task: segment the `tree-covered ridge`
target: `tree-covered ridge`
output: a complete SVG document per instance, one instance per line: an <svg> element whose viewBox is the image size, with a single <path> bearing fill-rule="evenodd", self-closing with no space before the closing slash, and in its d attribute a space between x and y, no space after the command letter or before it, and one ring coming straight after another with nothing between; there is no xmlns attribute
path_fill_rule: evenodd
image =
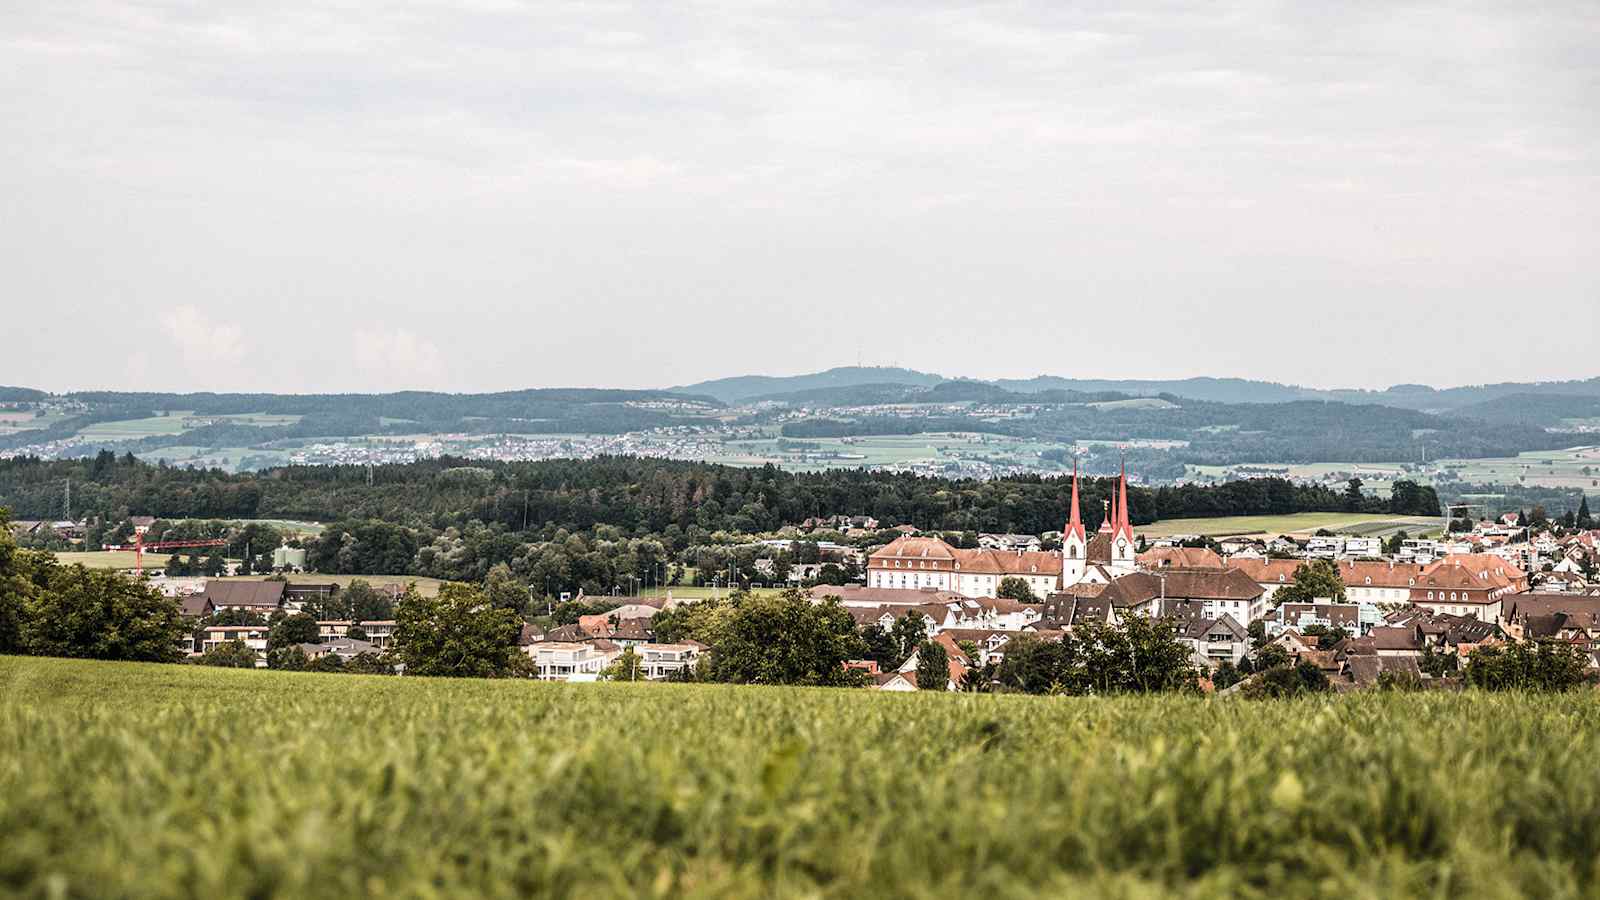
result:
<svg viewBox="0 0 1600 900"><path fill-rule="evenodd" d="M413 391L384 394L265 394L76 392L52 399L76 405L78 412L47 427L0 437L0 449L69 438L85 427L100 422L149 418L166 411L183 410L197 417L244 415L300 416L293 425L260 427L219 423L188 431L179 442L173 436L145 439L140 449L197 441L221 443L237 441L246 446L287 438L418 432L517 433L619 433L671 425L704 423L723 404L713 398L657 391L572 388L527 390L482 394L455 394ZM36 396L18 396L11 402L38 402L48 398L35 391Z"/></svg>
<svg viewBox="0 0 1600 900"><path fill-rule="evenodd" d="M633 534L660 533L670 528L757 533L832 515L870 515L888 524L909 524L927 530L1040 533L1059 529L1065 521L1068 481L1029 475L990 480L958 480L879 471L839 470L809 473L630 457L509 463L472 462L449 458L386 466L293 466L239 474L165 467L104 453L93 459L48 462L24 458L0 461L0 501L22 518L48 518L60 509L62 485L71 478L77 511L113 518L134 514L173 518L274 518L325 521L372 519L442 528L476 520L520 531L552 524L577 532L605 524ZM1430 488L1399 492L1404 508L1391 508L1390 501L1277 478L1258 478L1215 485L1129 489L1130 514L1135 525L1166 518L1330 511L1436 515L1439 503ZM1082 505L1093 527L1115 481L1110 478L1084 478Z"/></svg>

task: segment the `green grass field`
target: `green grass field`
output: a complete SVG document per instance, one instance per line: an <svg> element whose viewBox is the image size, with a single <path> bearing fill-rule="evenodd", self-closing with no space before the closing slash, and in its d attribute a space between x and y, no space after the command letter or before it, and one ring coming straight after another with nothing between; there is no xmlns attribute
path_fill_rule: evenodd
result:
<svg viewBox="0 0 1600 900"><path fill-rule="evenodd" d="M1572 897L1592 894L1600 858L1600 708L1591 692L1560 697L1378 694L1284 702L1189 698L1060 698L685 685L579 685L364 677L0 657L0 895L48 897L1168 897Z"/></svg>
<svg viewBox="0 0 1600 900"><path fill-rule="evenodd" d="M1399 530L1405 530L1414 537L1426 530L1439 528L1439 518L1396 516L1379 516L1369 513L1302 513L1288 515L1174 519L1162 520L1135 530L1149 536L1192 534L1216 536L1270 534L1306 534L1321 529L1363 536L1388 536Z"/></svg>
<svg viewBox="0 0 1600 900"><path fill-rule="evenodd" d="M136 554L132 551L73 551L55 553L57 560L64 565L80 565L92 569L132 569L136 562ZM168 563L170 556L163 553L144 553L142 562L146 568L162 568ZM195 551L203 554L206 548L200 548Z"/></svg>

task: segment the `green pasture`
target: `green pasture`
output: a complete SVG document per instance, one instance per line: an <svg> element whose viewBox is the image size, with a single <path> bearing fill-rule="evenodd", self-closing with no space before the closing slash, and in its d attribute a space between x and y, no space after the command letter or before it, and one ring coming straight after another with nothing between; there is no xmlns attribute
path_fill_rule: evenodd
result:
<svg viewBox="0 0 1600 900"><path fill-rule="evenodd" d="M0 893L16 897L151 898L550 897L880 898L993 897L1239 898L1588 897L1600 881L1600 707L1591 691L1562 696L1379 693L1272 702L1178 696L1075 698L709 685L556 684L320 674L0 657Z"/></svg>

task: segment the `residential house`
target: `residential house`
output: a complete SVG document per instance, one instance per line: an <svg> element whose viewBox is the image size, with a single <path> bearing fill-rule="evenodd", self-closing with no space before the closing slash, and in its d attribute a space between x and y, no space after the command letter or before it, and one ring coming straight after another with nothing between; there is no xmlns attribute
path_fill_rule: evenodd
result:
<svg viewBox="0 0 1600 900"><path fill-rule="evenodd" d="M706 649L705 645L692 641L685 641L676 643L642 643L634 646L634 651L640 656L645 678L652 680L660 680L686 668L693 669L701 655Z"/></svg>
<svg viewBox="0 0 1600 900"><path fill-rule="evenodd" d="M1266 614L1265 590L1250 577L1237 569L1166 569L1156 572L1137 572L1117 578L1099 595L1122 611L1149 616L1167 600L1187 600L1200 604L1206 617L1216 619L1229 614L1238 622L1249 623Z"/></svg>
<svg viewBox="0 0 1600 900"><path fill-rule="evenodd" d="M248 582L211 580L207 584L202 596L209 600L216 611L237 610L256 613L265 617L283 609L285 605L286 583L277 581L252 581Z"/></svg>
<svg viewBox="0 0 1600 900"><path fill-rule="evenodd" d="M1249 647L1249 638L1245 627L1230 615L1225 614L1219 618L1199 618L1187 621L1177 638L1191 649L1191 661L1195 664L1215 668L1225 661L1237 665L1247 654Z"/></svg>
<svg viewBox="0 0 1600 900"><path fill-rule="evenodd" d="M593 681L621 652L620 648L603 638L588 642L547 641L530 644L523 648L535 665L538 679L548 681Z"/></svg>
<svg viewBox="0 0 1600 900"><path fill-rule="evenodd" d="M247 626L206 626L200 649L201 653L208 652L228 642L239 641L258 654L257 668L266 666L265 656L267 649L268 625L249 625Z"/></svg>

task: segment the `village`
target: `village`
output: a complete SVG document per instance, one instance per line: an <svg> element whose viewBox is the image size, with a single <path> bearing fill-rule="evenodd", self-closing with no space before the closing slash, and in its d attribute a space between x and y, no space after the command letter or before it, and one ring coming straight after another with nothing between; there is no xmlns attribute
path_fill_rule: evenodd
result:
<svg viewBox="0 0 1600 900"><path fill-rule="evenodd" d="M907 526L882 530L875 517L843 515L807 520L801 530L845 536L896 535L888 543L866 549L846 543L814 542L814 561L788 563L795 539L772 537L746 546L760 555L753 568L769 585L801 590L815 603L838 601L863 633L914 633L944 648L949 674L943 685L919 685L917 651L900 660L852 659L864 683L884 691L972 689L973 679L994 671L1014 640L1058 641L1087 627L1118 626L1136 617L1170 622L1206 688L1225 691L1268 660L1314 666L1334 690L1359 690L1393 679L1438 687L1457 686L1466 659L1477 649L1527 641L1561 641L1581 651L1589 669L1600 672L1600 530L1520 521L1519 513L1455 524L1436 538L1340 536L1203 538L1195 534L1146 537L1131 524L1125 472L1093 531L1088 530L1074 475L1061 531L1042 534L983 534L967 549ZM274 576L255 580L131 570L177 602L195 629L179 643L183 655L196 659L230 644L250 650L258 667L268 667L275 626L288 616L316 620L293 646L310 663L335 666L387 660L395 641L394 605L405 598L401 584L387 584L380 614L369 619L316 617L340 586L304 576L306 551L284 546L273 552ZM690 639L658 640L653 621L658 614L705 601L706 593L669 589L653 595L571 598L592 611L561 624L524 621L517 642L539 680L581 682L617 677L619 659L638 680L686 679L712 648ZM10 526L19 538L41 529L71 536L83 523L17 521ZM137 541L156 521L144 515L129 522ZM750 589L729 577L730 590Z"/></svg>

